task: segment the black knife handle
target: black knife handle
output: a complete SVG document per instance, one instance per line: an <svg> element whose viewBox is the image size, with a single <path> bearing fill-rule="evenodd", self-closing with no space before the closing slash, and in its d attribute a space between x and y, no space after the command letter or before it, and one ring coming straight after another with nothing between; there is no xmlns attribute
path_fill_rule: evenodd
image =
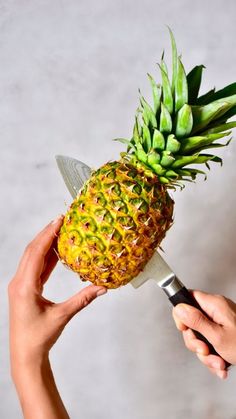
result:
<svg viewBox="0 0 236 419"><path fill-rule="evenodd" d="M173 306L175 306L178 304L183 303L188 304L196 308L202 312L205 316L209 318L205 312L202 309L191 293L184 287L182 287L177 293L169 298L169 299ZM194 333L197 338L207 344L208 347L211 354L215 355L220 356L217 352L213 346L202 334L197 331L193 330ZM226 365L225 370L229 370L228 369L231 365L230 363L224 360L224 361Z"/></svg>

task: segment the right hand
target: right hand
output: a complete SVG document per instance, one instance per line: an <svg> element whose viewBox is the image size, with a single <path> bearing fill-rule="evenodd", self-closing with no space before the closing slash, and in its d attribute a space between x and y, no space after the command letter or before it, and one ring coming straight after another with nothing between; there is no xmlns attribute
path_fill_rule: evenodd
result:
<svg viewBox="0 0 236 419"><path fill-rule="evenodd" d="M236 304L229 299L220 295L213 295L198 291L193 291L193 295L203 310L209 317L208 319L200 310L186 304L178 304L173 310L173 317L177 327L183 334L186 347L191 351L196 353L200 361L219 377L223 379L227 378L227 371L224 370L225 366L225 360L232 364L236 364ZM209 349L207 345L195 337L194 333L191 329L198 331L212 344L220 356L209 354Z"/></svg>

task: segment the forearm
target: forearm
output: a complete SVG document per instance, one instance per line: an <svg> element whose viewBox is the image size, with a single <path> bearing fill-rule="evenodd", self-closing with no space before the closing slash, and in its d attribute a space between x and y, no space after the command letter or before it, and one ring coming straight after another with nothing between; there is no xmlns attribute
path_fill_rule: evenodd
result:
<svg viewBox="0 0 236 419"><path fill-rule="evenodd" d="M20 401L25 419L65 419L69 418L56 386L48 357L48 353L59 337L70 319L98 296L106 293L106 288L100 286L90 285L62 303L56 303L47 299L42 295L43 287L57 263L58 257L54 250L56 245L55 240L63 221L61 216L44 228L26 248L15 275L8 286L9 303L10 347L11 369L12 376Z"/></svg>
<svg viewBox="0 0 236 419"><path fill-rule="evenodd" d="M16 360L16 359L12 361L12 377L16 387L25 419L68 419L69 417L63 404L56 386L48 357L41 359L33 363L31 362L25 365L19 365Z"/></svg>

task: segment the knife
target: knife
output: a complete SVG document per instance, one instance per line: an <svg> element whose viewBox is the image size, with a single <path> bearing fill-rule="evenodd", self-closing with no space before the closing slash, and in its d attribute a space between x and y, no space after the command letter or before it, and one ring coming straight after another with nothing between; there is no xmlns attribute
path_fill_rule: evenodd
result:
<svg viewBox="0 0 236 419"><path fill-rule="evenodd" d="M144 270L136 277L130 281L131 285L135 288L138 288L150 279L153 279L157 284L165 293L168 297L172 305L175 306L180 303L188 304L198 309L208 318L207 314L202 309L193 296L178 278L173 271L165 261L157 250L156 250L151 258L146 265ZM80 191L84 184L89 178L92 172L92 169L84 163L80 161L70 157L58 155L56 157L57 164L66 185L73 198L75 198ZM216 351L212 344L200 333L194 330L195 336L200 340L206 343L211 354L220 356ZM225 361L227 370L231 364Z"/></svg>

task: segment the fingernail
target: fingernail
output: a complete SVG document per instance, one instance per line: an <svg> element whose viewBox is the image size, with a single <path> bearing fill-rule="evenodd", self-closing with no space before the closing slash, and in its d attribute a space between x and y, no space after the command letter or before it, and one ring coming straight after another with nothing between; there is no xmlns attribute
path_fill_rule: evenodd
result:
<svg viewBox="0 0 236 419"><path fill-rule="evenodd" d="M59 222L59 220L62 220L63 219L63 215L61 214L57 216L52 222L52 224L55 224Z"/></svg>
<svg viewBox="0 0 236 419"><path fill-rule="evenodd" d="M188 311L184 304L179 304L173 309L175 310L175 314L181 319L185 319L188 315Z"/></svg>
<svg viewBox="0 0 236 419"><path fill-rule="evenodd" d="M106 288L102 288L98 290L96 294L98 296L105 295L103 294L107 293L107 289Z"/></svg>

